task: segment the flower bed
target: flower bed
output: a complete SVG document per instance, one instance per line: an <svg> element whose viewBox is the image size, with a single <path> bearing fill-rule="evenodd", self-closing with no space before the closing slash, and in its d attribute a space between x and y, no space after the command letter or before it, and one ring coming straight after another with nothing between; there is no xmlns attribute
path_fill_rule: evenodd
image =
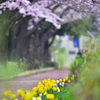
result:
<svg viewBox="0 0 100 100"><path fill-rule="evenodd" d="M62 88L71 82L74 81L74 77L73 75L70 79L67 77L66 77L63 79L56 80L48 78L49 79L44 79L43 81L38 83L37 87L33 87L32 90L33 91L28 90L24 91L20 89L18 89L16 94L11 93L11 90L8 90L4 92L5 99L4 97L3 100L59 100L59 94L62 90Z"/></svg>

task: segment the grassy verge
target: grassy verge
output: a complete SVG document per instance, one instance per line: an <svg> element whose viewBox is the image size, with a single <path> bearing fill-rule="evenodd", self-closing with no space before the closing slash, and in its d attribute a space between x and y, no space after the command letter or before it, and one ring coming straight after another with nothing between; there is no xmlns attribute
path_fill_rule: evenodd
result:
<svg viewBox="0 0 100 100"><path fill-rule="evenodd" d="M3 78L13 76L18 74L22 72L21 71L18 67L18 65L14 62L8 62L6 67L2 66L0 66L0 78Z"/></svg>
<svg viewBox="0 0 100 100"><path fill-rule="evenodd" d="M7 65L7 67L0 66L0 78L7 78L13 76L17 76L15 75L20 76L21 76L29 74L38 73L42 71L46 71L47 70L48 71L54 69L52 67L44 68L41 67L40 69L26 70L21 71L23 70L19 68L17 63L15 62L8 62Z"/></svg>

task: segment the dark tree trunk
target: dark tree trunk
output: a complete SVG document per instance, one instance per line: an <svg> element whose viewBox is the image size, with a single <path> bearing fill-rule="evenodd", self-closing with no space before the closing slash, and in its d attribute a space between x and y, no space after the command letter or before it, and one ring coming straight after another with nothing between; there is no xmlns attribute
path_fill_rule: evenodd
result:
<svg viewBox="0 0 100 100"><path fill-rule="evenodd" d="M19 27L17 33L16 31L14 37L13 35L12 44L12 53L11 57L13 61L18 61L19 63L19 60L24 58L28 60L27 61L28 63L32 62L30 61L33 55L32 56L31 45L30 47L31 43L31 39L32 40L31 36L28 36L27 34L27 30L28 22L30 18L29 16L25 18L23 22L22 24L21 22L21 26L17 26ZM31 70L32 65L30 68Z"/></svg>
<svg viewBox="0 0 100 100"><path fill-rule="evenodd" d="M7 54L8 46L7 43L8 45L7 36L4 34L3 36L0 32L0 65L5 66L7 65Z"/></svg>
<svg viewBox="0 0 100 100"><path fill-rule="evenodd" d="M48 61L50 61L51 57L49 51L49 44L47 40L44 45L44 47L43 58L43 62L45 66L48 66Z"/></svg>

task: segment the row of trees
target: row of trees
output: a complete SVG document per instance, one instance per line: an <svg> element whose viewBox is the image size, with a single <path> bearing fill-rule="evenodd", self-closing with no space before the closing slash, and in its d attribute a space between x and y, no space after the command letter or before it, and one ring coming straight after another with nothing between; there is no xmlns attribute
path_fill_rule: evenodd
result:
<svg viewBox="0 0 100 100"><path fill-rule="evenodd" d="M78 22L78 24L86 23L87 24L83 24L85 27L85 29L81 27L77 27L77 31L73 28L77 26L77 25L74 23L67 24L63 24L61 29L59 29L62 23L61 22L64 15L66 15L66 13L65 12L70 10L72 8L67 6L65 7L60 4L53 1L43 0L44 1L39 1L29 0L31 1L25 0L8 0L10 1L4 0L0 0L0 9L1 7L0 16L0 64L4 66L6 66L7 60L16 61L20 62L19 61L20 58L26 58L28 63L30 63L30 69L35 68L39 68L39 66L43 64L46 65L47 65L49 60L50 60L49 48L52 44L54 40L54 39L57 34L62 35L67 31L70 35L70 31L72 34L76 34L79 29L83 29L85 32L87 29L91 30L90 20L88 24L86 20L85 22L83 21L82 23ZM58 16L54 13L52 13L59 8L62 9L58 14ZM51 41L48 40L51 38Z"/></svg>

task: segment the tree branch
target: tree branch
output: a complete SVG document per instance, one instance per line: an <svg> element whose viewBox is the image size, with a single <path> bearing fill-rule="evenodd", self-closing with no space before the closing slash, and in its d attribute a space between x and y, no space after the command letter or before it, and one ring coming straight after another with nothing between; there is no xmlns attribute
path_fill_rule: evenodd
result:
<svg viewBox="0 0 100 100"><path fill-rule="evenodd" d="M44 20L45 22L45 19L41 19L42 20L37 23L38 24L33 25L36 26L31 30L27 32L27 35L29 35L35 31L40 25L41 24L44 22L44 24L45 24ZM56 5L52 10L53 11L60 5ZM42 26L43 26L43 25L42 24Z"/></svg>
<svg viewBox="0 0 100 100"><path fill-rule="evenodd" d="M48 47L50 47L54 41L56 34L54 34L51 41L48 45Z"/></svg>
<svg viewBox="0 0 100 100"><path fill-rule="evenodd" d="M100 4L100 2L95 0L92 0L93 4L94 3Z"/></svg>

